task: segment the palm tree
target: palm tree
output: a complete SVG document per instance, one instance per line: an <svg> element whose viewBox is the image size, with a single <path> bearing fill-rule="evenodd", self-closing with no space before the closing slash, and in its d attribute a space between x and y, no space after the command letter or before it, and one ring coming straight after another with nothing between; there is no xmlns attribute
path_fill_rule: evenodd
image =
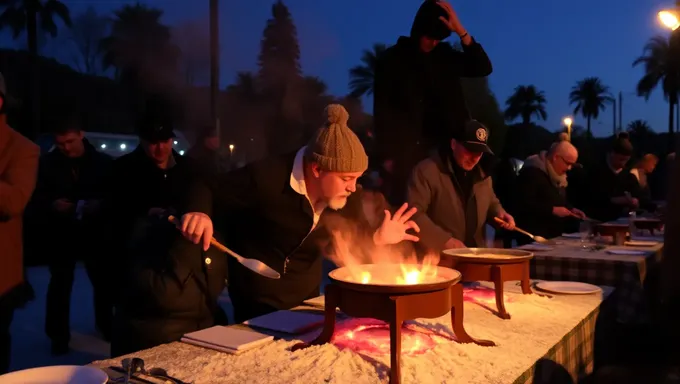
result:
<svg viewBox="0 0 680 384"><path fill-rule="evenodd" d="M598 77L589 77L578 82L572 89L569 96L570 105L576 105L573 112L575 115L581 113L583 117L587 119L587 135L592 137L591 123L591 119L597 119L600 112L605 110L607 103L611 103L615 100L609 91L609 87L604 85Z"/></svg>
<svg viewBox="0 0 680 384"><path fill-rule="evenodd" d="M126 5L114 12L111 35L103 39L100 44L103 54L103 66L106 70L111 67L115 68L117 77L122 81L129 81L133 83L137 80L151 81L156 80L163 81L164 71L176 72L180 51L171 41L171 28L159 22L164 12L138 3L134 5Z"/></svg>
<svg viewBox="0 0 680 384"><path fill-rule="evenodd" d="M652 130L650 126L647 121L638 119L633 121L628 124L627 129L628 133L632 136L643 136L651 134Z"/></svg>
<svg viewBox="0 0 680 384"><path fill-rule="evenodd" d="M539 120L547 120L547 114L545 109L546 99L543 91L538 91L534 85L527 86L521 85L515 88L514 92L506 101L505 119L509 121L512 121L521 116L523 126L530 124L532 116L536 116Z"/></svg>
<svg viewBox="0 0 680 384"><path fill-rule="evenodd" d="M0 17L0 30L6 28L10 28L15 40L25 31L27 35L28 51L36 56L38 52L38 35L39 29L48 33L53 37L57 36L58 29L54 19L58 17L66 26L71 27L72 24L68 7L60 1L56 0L0 0L0 6L4 9Z"/></svg>
<svg viewBox="0 0 680 384"><path fill-rule="evenodd" d="M377 58L383 54L387 48L386 44L377 43L373 45L372 50L364 50L361 59L362 64L354 67L349 70L350 82L349 81L350 95L353 97L358 98L365 95L372 95L374 90L374 85L375 71Z"/></svg>
<svg viewBox="0 0 680 384"><path fill-rule="evenodd" d="M673 134L674 111L674 107L678 102L678 96L680 89L680 44L674 40L679 38L674 31L669 39L662 36L656 36L651 38L644 47L643 55L639 57L633 62L633 66L644 65L645 73L638 83L637 88L637 94L648 100L651 93L660 83L665 99L669 102L668 129L669 134ZM672 150L674 140L669 140L670 150Z"/></svg>

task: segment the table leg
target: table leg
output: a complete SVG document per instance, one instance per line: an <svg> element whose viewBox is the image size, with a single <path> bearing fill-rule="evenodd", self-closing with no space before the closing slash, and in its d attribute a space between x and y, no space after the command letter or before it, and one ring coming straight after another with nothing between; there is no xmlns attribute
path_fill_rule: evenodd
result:
<svg viewBox="0 0 680 384"><path fill-rule="evenodd" d="M325 293L325 306L324 310L325 314L324 325L321 333L314 340L309 343L303 342L294 345L291 350L294 351L307 348L313 345L321 345L330 342L334 333L334 329L336 321L336 310L340 302L340 295L341 293L339 288L331 284L326 286Z"/></svg>
<svg viewBox="0 0 680 384"><path fill-rule="evenodd" d="M458 342L463 343L468 343L472 342L482 346L496 346L495 342L488 340L475 339L466 332L463 322L464 318L464 311L463 286L460 284L454 284L450 290L452 297L452 307L451 312L452 328Z"/></svg>

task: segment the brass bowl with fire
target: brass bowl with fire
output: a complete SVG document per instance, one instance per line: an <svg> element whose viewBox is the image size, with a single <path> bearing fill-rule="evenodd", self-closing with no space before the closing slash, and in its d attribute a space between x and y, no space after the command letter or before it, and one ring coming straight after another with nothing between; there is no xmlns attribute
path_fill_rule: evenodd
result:
<svg viewBox="0 0 680 384"><path fill-rule="evenodd" d="M316 339L309 343L300 343L294 346L293 350L303 349L313 345L320 345L332 341L335 330L337 308L353 318L370 318L383 321L389 325L390 335L390 384L400 384L400 369L402 326L405 321L421 318L437 318L450 313L453 332L458 343L474 343L484 346L495 346L493 341L476 339L467 334L463 324L463 287L459 283L462 277L459 271L432 263L416 264L384 263L386 264L365 264L341 267L328 273L332 284L327 285L325 291L325 318L323 330Z"/></svg>
<svg viewBox="0 0 680 384"><path fill-rule="evenodd" d="M534 257L533 253L525 250L515 249L487 248L456 248L442 251L442 257L452 268L456 268L462 275L462 282L488 281L494 284L497 314L500 318L507 319L512 318L505 308L504 295L504 282L519 280L523 295L533 293L530 284L530 260Z"/></svg>

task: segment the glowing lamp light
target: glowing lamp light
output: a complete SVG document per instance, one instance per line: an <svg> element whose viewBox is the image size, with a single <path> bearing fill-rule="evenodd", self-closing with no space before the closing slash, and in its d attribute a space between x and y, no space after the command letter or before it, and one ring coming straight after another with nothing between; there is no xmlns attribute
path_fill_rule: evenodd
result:
<svg viewBox="0 0 680 384"><path fill-rule="evenodd" d="M120 144L120 148L121 150L125 150L127 148L126 144L122 143L124 144Z"/></svg>
<svg viewBox="0 0 680 384"><path fill-rule="evenodd" d="M179 153L182 157L183 156L185 152L184 150L180 150Z"/></svg>
<svg viewBox="0 0 680 384"><path fill-rule="evenodd" d="M178 143L179 142L175 140L173 143L175 144L173 145L177 145Z"/></svg>
<svg viewBox="0 0 680 384"><path fill-rule="evenodd" d="M571 117L565 117L563 120L564 125L568 127L570 127L572 125L573 121Z"/></svg>
<svg viewBox="0 0 680 384"><path fill-rule="evenodd" d="M229 145L229 150L232 151L234 150L235 146L232 144Z"/></svg>
<svg viewBox="0 0 680 384"><path fill-rule="evenodd" d="M660 11L658 14L659 21L665 26L670 29L674 31L680 27L680 21L677 14L671 11Z"/></svg>
<svg viewBox="0 0 680 384"><path fill-rule="evenodd" d="M106 149L107 145L106 147L106 144L101 144L100 148L101 146L101 149Z"/></svg>

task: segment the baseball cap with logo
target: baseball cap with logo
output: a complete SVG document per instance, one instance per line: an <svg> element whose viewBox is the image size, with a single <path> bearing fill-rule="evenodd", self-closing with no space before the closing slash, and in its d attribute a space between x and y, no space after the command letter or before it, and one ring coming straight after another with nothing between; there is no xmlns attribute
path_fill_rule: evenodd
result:
<svg viewBox="0 0 680 384"><path fill-rule="evenodd" d="M138 136L142 139L151 142L161 142L176 137L172 122L167 119L144 116L138 123Z"/></svg>
<svg viewBox="0 0 680 384"><path fill-rule="evenodd" d="M486 127L478 121L474 120L468 120L465 124L463 129L454 138L469 151L479 153L486 153L494 155L492 151L488 145L489 131L487 127Z"/></svg>

